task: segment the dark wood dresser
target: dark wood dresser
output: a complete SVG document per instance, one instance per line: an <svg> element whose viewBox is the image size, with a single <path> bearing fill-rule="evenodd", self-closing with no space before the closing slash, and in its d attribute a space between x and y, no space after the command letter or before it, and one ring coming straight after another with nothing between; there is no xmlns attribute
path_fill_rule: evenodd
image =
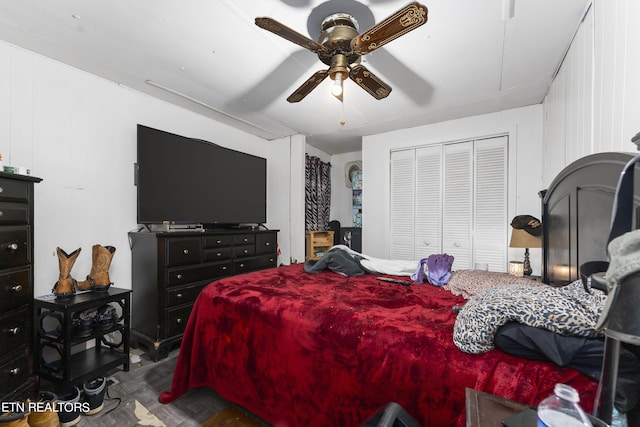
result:
<svg viewBox="0 0 640 427"><path fill-rule="evenodd" d="M212 231L162 232L138 231L129 233L132 256L132 284L131 343L134 347L140 345L146 349L151 360L156 361L167 356L170 350L179 344L196 297L206 285L217 279L252 271L275 267L277 262L277 230L231 230L227 231Z"/></svg>
<svg viewBox="0 0 640 427"><path fill-rule="evenodd" d="M32 318L34 291L33 283L34 183L41 182L40 178L0 172L0 401L16 401L34 397L38 387L38 380L34 373L33 332Z"/></svg>

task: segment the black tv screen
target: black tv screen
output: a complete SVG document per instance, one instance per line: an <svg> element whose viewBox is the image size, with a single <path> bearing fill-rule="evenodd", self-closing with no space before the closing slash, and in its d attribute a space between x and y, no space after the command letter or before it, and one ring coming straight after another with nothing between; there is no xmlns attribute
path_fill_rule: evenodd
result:
<svg viewBox="0 0 640 427"><path fill-rule="evenodd" d="M144 126L137 125L137 219L139 224L191 224L216 225L261 224L266 222L266 159L219 146L212 143L181 136Z"/></svg>

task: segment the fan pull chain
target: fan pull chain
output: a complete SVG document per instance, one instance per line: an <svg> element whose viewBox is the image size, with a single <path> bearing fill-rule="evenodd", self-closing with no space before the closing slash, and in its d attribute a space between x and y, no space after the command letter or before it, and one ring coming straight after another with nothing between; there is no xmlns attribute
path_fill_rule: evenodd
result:
<svg viewBox="0 0 640 427"><path fill-rule="evenodd" d="M341 117L339 123L342 126L344 126L346 122L344 118L344 103L343 96L340 97L341 107Z"/></svg>

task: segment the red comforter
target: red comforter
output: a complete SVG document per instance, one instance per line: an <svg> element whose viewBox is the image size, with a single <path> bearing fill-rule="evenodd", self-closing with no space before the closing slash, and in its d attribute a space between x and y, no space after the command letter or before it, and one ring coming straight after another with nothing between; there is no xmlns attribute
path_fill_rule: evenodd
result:
<svg viewBox="0 0 640 427"><path fill-rule="evenodd" d="M535 404L551 393L556 382L569 384L581 392L581 405L590 412L595 395L596 382L574 371L544 362L534 362L508 355L498 350L478 355L464 354L451 342L455 316L451 307L464 304L464 299L428 284L405 286L379 281L372 275L345 277L328 271L315 275L305 273L301 264L230 277L213 283L203 290L196 301L183 338L171 390L161 394L160 401L167 404L191 388L207 386L216 390L221 396L242 406L275 426L301 427L358 426L377 409L392 401L399 403L424 426L464 426L465 387L473 388L528 404Z"/></svg>

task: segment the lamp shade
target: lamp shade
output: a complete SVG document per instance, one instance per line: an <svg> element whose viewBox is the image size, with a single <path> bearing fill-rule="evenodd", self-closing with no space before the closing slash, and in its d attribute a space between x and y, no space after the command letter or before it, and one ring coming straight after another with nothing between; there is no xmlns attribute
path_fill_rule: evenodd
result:
<svg viewBox="0 0 640 427"><path fill-rule="evenodd" d="M516 248L542 248L542 242L541 237L530 235L527 231L519 229L512 229L512 233L510 242L509 247Z"/></svg>

